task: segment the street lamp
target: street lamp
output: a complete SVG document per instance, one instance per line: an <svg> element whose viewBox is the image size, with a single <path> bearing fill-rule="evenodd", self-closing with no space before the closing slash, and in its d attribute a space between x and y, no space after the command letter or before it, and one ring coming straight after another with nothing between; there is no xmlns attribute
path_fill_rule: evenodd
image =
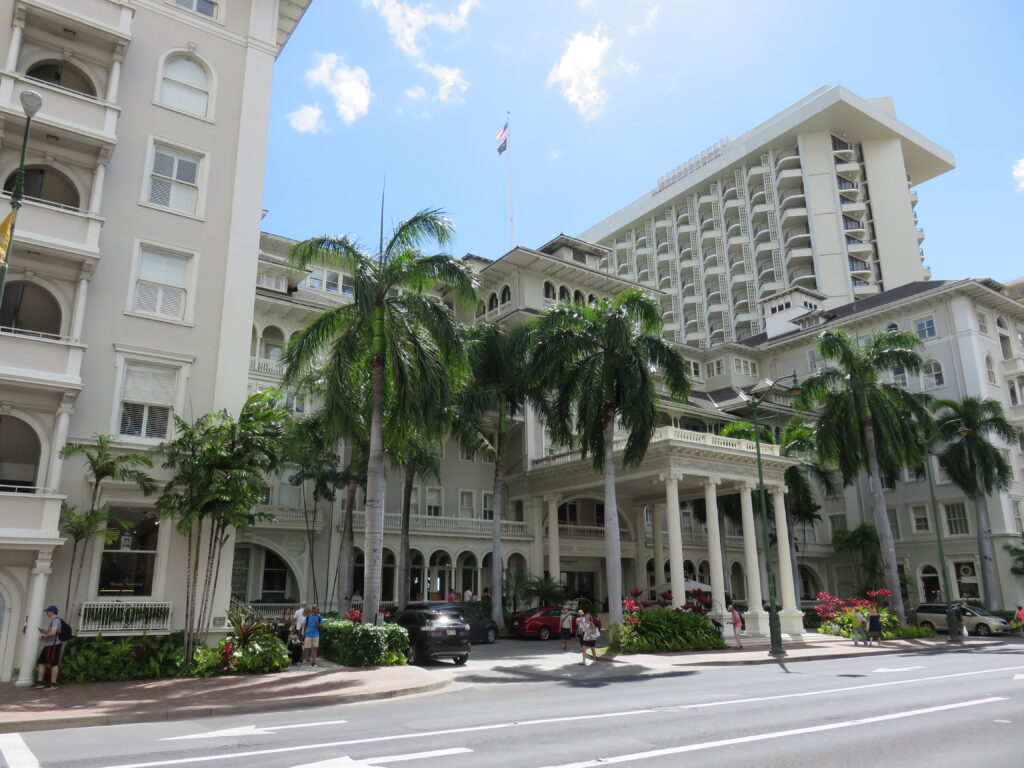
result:
<svg viewBox="0 0 1024 768"><path fill-rule="evenodd" d="M11 211L0 227L0 303L2 301L10 251L12 246L14 229L17 211L21 207L24 194L26 152L32 118L39 112L43 103L43 97L37 92L30 90L21 92L19 98L26 118L19 164L11 194Z"/></svg>
<svg viewBox="0 0 1024 768"><path fill-rule="evenodd" d="M785 389L792 394L799 394L799 386L796 372L791 375L775 380L766 380L766 386L761 387L759 393L752 392L744 395L752 409L752 418L758 475L760 506L765 564L769 595L769 622L770 644L769 655L776 659L784 658L787 654L782 644L780 620L778 610L774 572L771 554L767 508L767 497L764 484L759 422L757 409L773 391L781 390L780 382L791 379L793 384Z"/></svg>

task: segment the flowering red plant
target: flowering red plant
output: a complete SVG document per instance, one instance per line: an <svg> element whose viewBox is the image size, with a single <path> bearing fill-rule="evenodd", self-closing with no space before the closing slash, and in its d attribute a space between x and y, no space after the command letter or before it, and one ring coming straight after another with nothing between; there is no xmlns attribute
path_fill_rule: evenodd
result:
<svg viewBox="0 0 1024 768"><path fill-rule="evenodd" d="M344 618L354 622L362 622L362 613L360 609L354 608L343 614Z"/></svg>
<svg viewBox="0 0 1024 768"><path fill-rule="evenodd" d="M228 672L232 671L238 664L238 660L234 658L234 654L237 649L236 645L230 641L225 643L220 652L220 667L221 671Z"/></svg>
<svg viewBox="0 0 1024 768"><path fill-rule="evenodd" d="M629 590L628 594L635 599L639 598L643 594L643 590L635 587Z"/></svg>
<svg viewBox="0 0 1024 768"><path fill-rule="evenodd" d="M639 605L635 599L631 598L627 598L622 601L623 609L628 612L634 612L639 610Z"/></svg>

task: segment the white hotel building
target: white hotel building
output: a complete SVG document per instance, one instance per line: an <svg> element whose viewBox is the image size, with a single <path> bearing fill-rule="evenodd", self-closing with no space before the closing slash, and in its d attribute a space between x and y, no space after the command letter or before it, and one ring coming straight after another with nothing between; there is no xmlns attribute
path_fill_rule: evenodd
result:
<svg viewBox="0 0 1024 768"><path fill-rule="evenodd" d="M0 318L0 678L28 680L36 650L33 631L46 604L63 605L70 572L70 550L58 526L61 504L87 505L89 481L77 459L62 463L56 454L65 443L111 433L119 450L146 451L172 436L171 414L190 420L222 407L237 411L247 391L278 384L281 347L316 311L346 299L347 276L329 271L296 272L283 262L289 241L259 232L272 63L309 2L302 0L0 0L0 172L9 190L24 124L17 95L30 87L46 99L29 136L26 202L20 211ZM720 426L745 414L741 389L766 376L810 370L813 329L787 324L797 303L763 319L757 301L790 284L806 285L778 233L798 224L784 195L799 175L808 194L802 209L817 277L798 301L819 305L811 317L863 332L886 324L924 329L930 376L907 386L1002 397L1015 421L1022 422L1024 308L987 282L923 283L907 173L915 184L950 167L950 156L902 126L881 106L832 90L792 108L813 131L765 130L776 138L729 149L697 172L719 182L715 200L679 181L657 194L659 211L680 206L671 216L671 260L655 245L644 274L639 261L646 211L619 216L588 242L561 236L539 249L517 248L495 261L471 258L481 275L487 320L518 322L557 300L610 296L639 280L665 303L672 334L688 329L693 294L705 309L701 336L677 336L691 364L696 391L687 403L663 402L663 422L643 467L622 474L619 485L624 585L661 587L688 577L710 584L719 611L728 592L750 603L756 629L764 559L748 503L756 475L752 444L719 436ZM509 569L562 575L572 591L604 600L601 485L584 461L555 451L530 413L513 431L504 552ZM70 620L79 634L165 632L182 625L184 541L152 515L153 500L127 484L107 482L100 498L133 527L113 544L91 541L84 549L81 586ZM272 480L265 503L278 518L237 532L224 564L214 614L222 623L230 595L276 612L279 604L318 595L325 607L337 564L341 502L313 511L310 547L300 489L287 482L287 472ZM440 482L422 481L413 492L413 595L424 597L488 585L492 464L447 445ZM903 566L922 596L943 566L962 574L975 557L970 516L949 483L938 488L950 539L946 564L935 559L921 514L923 484L897 479L891 496ZM821 525L793 532L799 543L798 579L780 577L785 627L799 632L799 599L852 584L849 568L829 549L830 529L859 522L864 513L855 487L843 501L826 501ZM999 543L1001 603L1021 601L1021 580L1010 575L1001 545L1020 524L1021 446L1006 446L1018 472L1011 491L986 500ZM730 214L744 211L743 267L732 282L686 257L682 206L695 225L689 244L723 258L735 248ZM389 477L386 501L385 598L395 595L400 477ZM736 494L741 516L699 522L686 502ZM781 500L786 459L765 448L768 491ZM844 239L841 228L839 208L863 225L860 252ZM774 222L768 253L779 279L765 277L762 217ZM847 268L856 251L870 268L861 287ZM733 205L724 183L742 170L743 200ZM812 190L830 185L834 210L818 209ZM648 243L668 232L662 213L652 215ZM144 606L146 618L125 622L123 606ZM703 236L699 217L710 212L716 235ZM969 573L956 581L960 595L975 589ZM744 317L740 284L755 287ZM774 206L762 214L757 178ZM851 142L852 149L832 149L830 135ZM356 544L361 542L362 511L356 504ZM774 153L799 146L799 161ZM787 551L784 518L777 521L783 552ZM303 401L288 396L289 408L304 411ZM783 419L789 405L781 398L774 407ZM651 277L671 265L668 282ZM715 274L723 301L712 301Z"/></svg>

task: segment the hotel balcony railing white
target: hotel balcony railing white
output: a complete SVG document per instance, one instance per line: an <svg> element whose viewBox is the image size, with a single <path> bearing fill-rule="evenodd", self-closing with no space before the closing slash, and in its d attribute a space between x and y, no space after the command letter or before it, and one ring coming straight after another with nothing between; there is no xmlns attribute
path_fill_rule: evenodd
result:
<svg viewBox="0 0 1024 768"><path fill-rule="evenodd" d="M42 10L48 16L57 15L71 21L78 21L88 26L102 30L114 36L127 40L131 34L131 23L135 9L117 0L77 0L73 3L68 3L64 0L21 0L19 4Z"/></svg>
<svg viewBox="0 0 1024 768"><path fill-rule="evenodd" d="M0 380L7 378L16 378L20 381L31 380L41 383L54 384L77 390L81 388L80 369L86 346L69 338L57 335L23 329L0 327Z"/></svg>
<svg viewBox="0 0 1024 768"><path fill-rule="evenodd" d="M257 505L254 510L260 514L268 514L273 516L274 520L264 519L254 523L253 527L262 528L296 528L305 529L307 522L306 512L300 507L265 505ZM310 509L308 516L308 520L315 530L321 530L323 523L323 519L321 514Z"/></svg>
<svg viewBox="0 0 1024 768"><path fill-rule="evenodd" d="M173 603L142 600L128 601L96 601L83 603L79 611L77 633L81 635L101 634L106 635L165 634L170 633Z"/></svg>
<svg viewBox="0 0 1024 768"><path fill-rule="evenodd" d="M785 160L792 158L799 158L799 149L783 150L776 156L775 163L776 167Z"/></svg>
<svg viewBox="0 0 1024 768"><path fill-rule="evenodd" d="M418 533L433 533L474 536L491 536L493 532L493 521L488 519L425 515L414 514L410 516L410 531ZM529 526L526 522L507 520L501 522L503 536L529 536ZM402 514L398 513L384 513L384 531L400 531ZM353 515L353 524L356 529L365 529L365 511L355 511Z"/></svg>
<svg viewBox="0 0 1024 768"><path fill-rule="evenodd" d="M104 219L96 214L50 201L26 197L19 212L14 236L15 242L52 248L92 259L98 258L100 254L98 244ZM0 195L6 205L10 193L5 192Z"/></svg>
<svg viewBox="0 0 1024 768"><path fill-rule="evenodd" d="M604 540L605 535L605 530L604 526L594 526L570 524L559 524L559 538ZM633 533L624 528L620 528L620 539L624 541L633 541Z"/></svg>
<svg viewBox="0 0 1024 768"><path fill-rule="evenodd" d="M1020 355L1016 355L1008 359L1002 360L1002 369L1005 376L1024 376L1024 356Z"/></svg>
<svg viewBox="0 0 1024 768"><path fill-rule="evenodd" d="M6 540L51 538L56 539L60 536L59 527L61 508L66 497L58 494L55 490L40 487L0 484L0 538Z"/></svg>
<svg viewBox="0 0 1024 768"><path fill-rule="evenodd" d="M266 374L276 376L283 376L285 368L284 363L278 360L271 360L263 358L250 357L250 372Z"/></svg>
<svg viewBox="0 0 1024 768"><path fill-rule="evenodd" d="M15 116L23 115L19 94L27 90L39 91L43 97L43 106L32 124L67 131L94 144L113 145L116 141L116 124L121 110L117 105L44 81L16 73L0 74L0 111Z"/></svg>

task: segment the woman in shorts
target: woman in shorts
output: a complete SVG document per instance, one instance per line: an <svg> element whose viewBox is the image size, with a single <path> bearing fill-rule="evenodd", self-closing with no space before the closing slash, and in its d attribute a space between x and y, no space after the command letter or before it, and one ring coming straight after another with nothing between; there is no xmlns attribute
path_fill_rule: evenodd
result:
<svg viewBox="0 0 1024 768"><path fill-rule="evenodd" d="M600 634L600 630L590 613L584 615L582 621L578 622L578 629L582 624L582 630L580 637L582 656L581 664L585 666L587 662L587 650L589 649L595 664L598 660L596 653L596 642Z"/></svg>

